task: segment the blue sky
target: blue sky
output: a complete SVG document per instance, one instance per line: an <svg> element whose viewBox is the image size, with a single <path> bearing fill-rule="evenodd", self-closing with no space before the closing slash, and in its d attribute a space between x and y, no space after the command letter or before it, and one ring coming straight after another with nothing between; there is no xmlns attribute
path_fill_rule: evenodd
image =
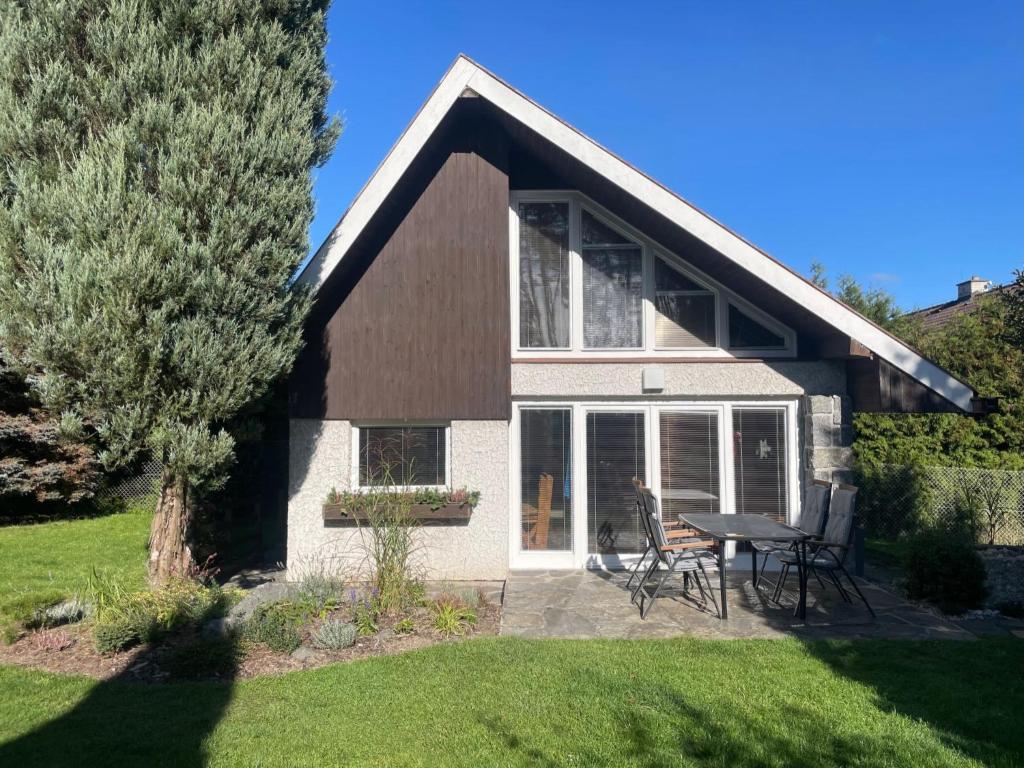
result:
<svg viewBox="0 0 1024 768"><path fill-rule="evenodd" d="M833 276L844 273L891 291L906 309L940 302L954 296L954 283L975 273L1002 283L1024 264L1024 2L746 2L509 2L349 3L336 0L329 18L328 61L335 86L329 106L347 125L331 161L316 173L317 213L310 232L311 247L317 248L460 50L558 115L792 267L807 274L811 261L821 261Z"/></svg>

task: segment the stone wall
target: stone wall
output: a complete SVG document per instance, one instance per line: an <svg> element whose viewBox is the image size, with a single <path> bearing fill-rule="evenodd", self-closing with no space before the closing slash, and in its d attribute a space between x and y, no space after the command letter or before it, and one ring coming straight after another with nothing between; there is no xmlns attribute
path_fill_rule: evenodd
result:
<svg viewBox="0 0 1024 768"><path fill-rule="evenodd" d="M847 395L809 395L803 398L803 422L802 426L804 453L805 480L819 479L833 482L852 483L852 442L853 438L852 423L852 401Z"/></svg>

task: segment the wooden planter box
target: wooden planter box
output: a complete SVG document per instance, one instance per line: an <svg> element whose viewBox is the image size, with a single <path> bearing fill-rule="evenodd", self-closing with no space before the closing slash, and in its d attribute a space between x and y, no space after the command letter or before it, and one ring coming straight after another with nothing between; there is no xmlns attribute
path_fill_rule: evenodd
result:
<svg viewBox="0 0 1024 768"><path fill-rule="evenodd" d="M411 517L418 521L441 521L445 520L462 521L468 520L471 516L473 509L471 505L465 503L461 504L450 503L435 509L428 505L422 504L413 504L410 510ZM360 510L350 511L341 504L324 504L322 508L324 522L345 521L367 521L366 511Z"/></svg>

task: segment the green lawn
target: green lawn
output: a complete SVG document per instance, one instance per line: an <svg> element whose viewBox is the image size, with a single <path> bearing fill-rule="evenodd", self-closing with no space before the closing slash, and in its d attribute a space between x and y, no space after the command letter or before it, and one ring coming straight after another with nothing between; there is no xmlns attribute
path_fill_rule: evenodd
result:
<svg viewBox="0 0 1024 768"><path fill-rule="evenodd" d="M826 765L893 766L1020 765L1024 759L1024 685L1024 642L1013 640L923 643L872 641L802 644L795 641L525 641L505 638L476 640L400 655L232 684L184 683L151 686L120 682L105 683L0 667L0 765L88 766L151 765L269 766L396 765L409 766L525 766Z"/></svg>
<svg viewBox="0 0 1024 768"><path fill-rule="evenodd" d="M36 599L60 595L72 595L85 589L94 567L112 579L127 585L143 587L145 583L146 547L150 517L142 510L96 517L0 527L0 621Z"/></svg>

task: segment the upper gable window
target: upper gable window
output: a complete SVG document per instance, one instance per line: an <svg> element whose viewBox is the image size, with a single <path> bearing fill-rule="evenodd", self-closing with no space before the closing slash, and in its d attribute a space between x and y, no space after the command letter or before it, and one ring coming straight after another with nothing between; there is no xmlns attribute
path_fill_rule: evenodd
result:
<svg viewBox="0 0 1024 768"><path fill-rule="evenodd" d="M565 202L537 202L519 205L519 295L520 343L522 347L539 348L568 348L570 344L570 294L569 205Z"/></svg>
<svg viewBox="0 0 1024 768"><path fill-rule="evenodd" d="M547 356L610 358L638 355L657 357L775 357L795 354L795 334L748 305L715 282L578 193L545 191L514 192L511 213L511 262L513 330L513 355L527 358L540 352Z"/></svg>
<svg viewBox="0 0 1024 768"><path fill-rule="evenodd" d="M785 339L779 334L771 330L764 325L730 303L729 308L729 344L732 349L780 349L786 346Z"/></svg>
<svg viewBox="0 0 1024 768"><path fill-rule="evenodd" d="M706 347L714 347L716 343L716 298L713 292L684 275L659 257L655 257L655 346L662 349L680 349Z"/></svg>
<svg viewBox="0 0 1024 768"><path fill-rule="evenodd" d="M641 247L607 226L583 208L581 213L583 324L583 347L590 349L613 348L641 348L643 344L643 283Z"/></svg>

